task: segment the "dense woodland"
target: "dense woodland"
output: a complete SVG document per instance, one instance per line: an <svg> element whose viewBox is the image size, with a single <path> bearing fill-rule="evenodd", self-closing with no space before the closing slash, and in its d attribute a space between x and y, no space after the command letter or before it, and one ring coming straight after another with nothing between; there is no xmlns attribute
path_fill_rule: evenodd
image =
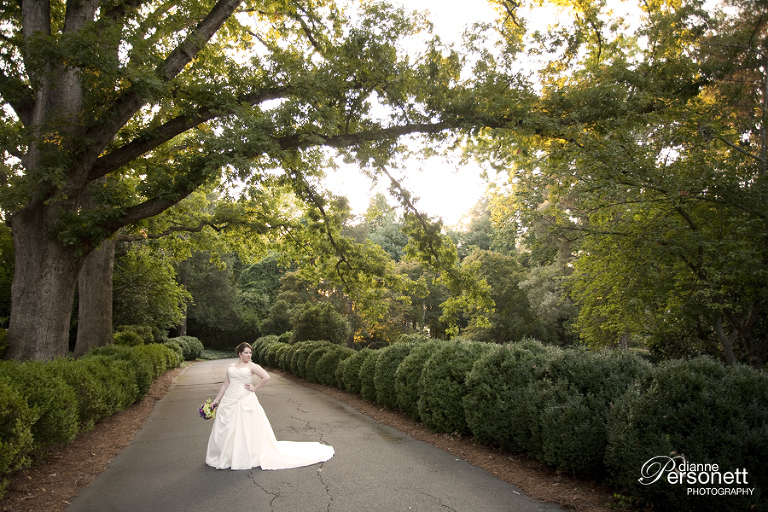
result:
<svg viewBox="0 0 768 512"><path fill-rule="evenodd" d="M528 27L537 15L526 3L492 0L500 15L496 23L468 28L462 46L448 46L432 35L426 16L381 2L296 1L76 2L3 0L0 46L1 145L0 198L5 225L0 232L0 315L8 321L4 358L46 360L112 343L113 334L137 325L151 327L157 339L184 333L199 337L207 346L226 347L272 333L296 341L321 337L356 348L389 345L407 333L501 343L530 338L557 345L619 346L644 350L660 360L707 353L729 364L740 361L762 369L768 350L768 129L768 3L764 0L666 0L638 3L623 18L602 0L552 2L562 21L536 31ZM391 171L421 153L451 152L488 163L508 177L505 183L492 187L461 228L450 229L422 212ZM364 215L353 215L346 199L323 191L322 174L341 160L390 185L390 196L377 196Z"/></svg>

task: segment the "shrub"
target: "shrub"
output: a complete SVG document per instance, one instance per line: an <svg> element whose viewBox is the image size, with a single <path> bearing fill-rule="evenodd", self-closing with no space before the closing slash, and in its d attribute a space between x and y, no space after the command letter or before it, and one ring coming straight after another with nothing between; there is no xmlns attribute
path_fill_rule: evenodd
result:
<svg viewBox="0 0 768 512"><path fill-rule="evenodd" d="M344 384L344 388L349 392L355 394L360 394L361 390L360 369L365 360L373 351L367 348L362 349L345 360L342 372L342 379Z"/></svg>
<svg viewBox="0 0 768 512"><path fill-rule="evenodd" d="M352 348L336 346L323 354L315 365L315 374L318 382L326 386L339 387L338 381L336 376L336 372L340 362L356 353Z"/></svg>
<svg viewBox="0 0 768 512"><path fill-rule="evenodd" d="M303 379L307 380L307 364L309 357L316 349L331 345L328 341L306 341L301 343L301 347L298 348L292 360L292 369L295 363L295 375ZM312 362L316 362L315 358Z"/></svg>
<svg viewBox="0 0 768 512"><path fill-rule="evenodd" d="M324 339L336 344L343 344L349 335L350 327L346 318L335 310L334 306L330 302L307 303L296 309L291 319L294 342Z"/></svg>
<svg viewBox="0 0 768 512"><path fill-rule="evenodd" d="M287 348L280 353L278 360L278 365L281 370L288 372L290 372L290 367L291 361L295 351L295 346L293 345L287 344Z"/></svg>
<svg viewBox="0 0 768 512"><path fill-rule="evenodd" d="M371 352L361 365L359 374L360 380L360 393L362 398L367 401L372 402L376 402L376 391L374 381L376 366L380 351L378 350L372 350Z"/></svg>
<svg viewBox="0 0 768 512"><path fill-rule="evenodd" d="M69 442L75 437L79 429L79 405L77 397L74 391L47 363L30 361L21 363L10 361L1 361L0 366L0 375L6 376L26 399L27 403L38 414L38 419L31 426L31 430L35 447L45 447L53 444Z"/></svg>
<svg viewBox="0 0 768 512"><path fill-rule="evenodd" d="M261 365L267 366L267 352L271 346L278 342L278 337L274 335L267 335L259 338L251 344L253 352L252 355L252 361Z"/></svg>
<svg viewBox="0 0 768 512"><path fill-rule="evenodd" d="M102 355L90 355L86 357L82 357L78 360L88 365L90 371L103 382L106 395L104 399L106 408L110 414L123 410L139 399L139 391L134 370L131 361ZM179 365L182 359L178 358Z"/></svg>
<svg viewBox="0 0 768 512"><path fill-rule="evenodd" d="M418 383L419 389L419 398L417 404L421 421L431 430L437 432L465 434L469 433L462 400L468 393L466 378L476 360L489 351L494 345L471 342L452 342L441 345L425 363Z"/></svg>
<svg viewBox="0 0 768 512"><path fill-rule="evenodd" d="M386 408L393 409L397 407L397 398L395 390L395 373L399 365L415 345L411 343L398 342L380 350L375 369L374 382L376 393L375 402Z"/></svg>
<svg viewBox="0 0 768 512"><path fill-rule="evenodd" d="M438 347L445 342L438 340L434 340L416 345L404 359L398 367L395 374L395 390L397 398L397 405L400 410L409 416L418 421L420 417L418 408L419 390L418 384L424 364Z"/></svg>
<svg viewBox="0 0 768 512"><path fill-rule="evenodd" d="M143 338L138 334L134 332L130 331L118 331L113 333L113 341L115 345L129 346L138 346L143 344L144 342Z"/></svg>
<svg viewBox="0 0 768 512"><path fill-rule="evenodd" d="M0 395L2 399L0 403L0 500L4 496L8 481L3 476L20 469L27 467L31 464L28 454L33 448L34 441L31 427L38 419L38 410L32 409L26 401L22 389L8 377L0 374Z"/></svg>
<svg viewBox="0 0 768 512"><path fill-rule="evenodd" d="M59 359L48 363L49 367L65 381L74 391L77 398L79 423L84 430L90 430L96 422L112 413L107 402L108 393L104 381L104 376L99 367L87 358L77 360L67 359Z"/></svg>
<svg viewBox="0 0 768 512"><path fill-rule="evenodd" d="M304 373L305 375L305 379L309 382L319 383L318 377L316 373L316 365L320 358L333 348L337 348L340 346L325 342L320 345L317 345L315 349L307 356Z"/></svg>
<svg viewBox="0 0 768 512"><path fill-rule="evenodd" d="M168 347L172 349L175 353L176 352L179 360L183 361L183 350L180 344L176 341L173 341L169 340L163 343L163 344Z"/></svg>
<svg viewBox="0 0 768 512"><path fill-rule="evenodd" d="M535 416L535 406L531 402L540 395L540 385L535 382L543 376L546 361L551 358L557 349L549 348L534 340L525 340L517 343L496 347L476 361L466 381L469 391L463 401L467 424L474 437L481 442L495 445L514 452L540 451L541 441L533 437L532 425L538 420Z"/></svg>
<svg viewBox="0 0 768 512"><path fill-rule="evenodd" d="M142 340L141 344L149 344L155 342L155 336L153 332L153 328L151 326L141 325L121 325L117 330L121 332L132 332L138 335Z"/></svg>
<svg viewBox="0 0 768 512"><path fill-rule="evenodd" d="M344 383L343 377L345 369L349 359L349 357L355 354L351 354L351 355L339 361L339 362L336 368L335 375L336 384L338 388L342 390L346 390L346 387Z"/></svg>
<svg viewBox="0 0 768 512"><path fill-rule="evenodd" d="M576 474L602 476L605 470L604 460L607 443L607 417L611 404L618 400L635 380L650 369L649 364L633 354L622 351L605 351L593 353L580 349L570 349L561 352L547 362L545 383L549 384L536 402L539 406L536 416L539 420L542 446L541 461Z"/></svg>
<svg viewBox="0 0 768 512"><path fill-rule="evenodd" d="M153 359L145 352L139 350L139 347L133 347L119 346L115 345L95 348L88 352L85 357L99 356L101 355L120 360L124 360L129 362L132 369L138 391L137 400L145 395L148 391L155 376L155 369ZM168 347L167 350L173 350Z"/></svg>
<svg viewBox="0 0 768 512"><path fill-rule="evenodd" d="M200 357L204 348L203 344L198 338L190 336L179 336L181 337L170 338L169 341L178 343L181 347L184 360L195 360Z"/></svg>
<svg viewBox="0 0 768 512"><path fill-rule="evenodd" d="M613 481L624 493L654 504L659 509L699 511L760 510L768 509L768 470L765 466L768 455L768 374L740 364L727 367L703 355L691 360L669 360L652 369L634 383L610 411L608 421L608 443L606 462L612 473ZM717 464L722 473L744 469L748 471L748 487L755 488L755 494L748 496L689 496L686 489L697 485L671 485L663 479L649 485L642 485L638 482L643 465L653 457L682 455L688 464ZM702 487L722 487L718 485L706 485Z"/></svg>
<svg viewBox="0 0 768 512"><path fill-rule="evenodd" d="M293 333L292 331L288 331L283 333L278 336L278 341L285 343L290 344L294 342L293 337Z"/></svg>
<svg viewBox="0 0 768 512"><path fill-rule="evenodd" d="M278 360L283 350L287 349L290 345L277 341L267 345L265 350L262 352L263 356L264 364L270 367L278 367Z"/></svg>

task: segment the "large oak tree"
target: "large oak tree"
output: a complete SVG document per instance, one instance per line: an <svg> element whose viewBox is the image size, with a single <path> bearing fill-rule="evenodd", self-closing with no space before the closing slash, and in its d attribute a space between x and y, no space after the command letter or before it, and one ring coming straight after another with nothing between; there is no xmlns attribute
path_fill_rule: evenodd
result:
<svg viewBox="0 0 768 512"><path fill-rule="evenodd" d="M425 29L424 19L370 1L350 7L351 14L326 0L191 0L180 2L129 0L3 0L0 5L0 88L3 122L0 134L5 157L0 178L4 216L12 228L16 254L7 358L48 359L66 354L68 329L77 277L86 258L117 231L164 212L197 189L227 178L257 189L278 180L299 183L323 164L323 148L356 147L362 161L374 157L381 163L396 150L393 140L407 133L438 133L448 128L502 123L524 117L529 96L524 81L485 70L473 88L461 85L461 58L431 45L416 58L403 50L402 39ZM503 92L500 108L489 108L489 99Z"/></svg>

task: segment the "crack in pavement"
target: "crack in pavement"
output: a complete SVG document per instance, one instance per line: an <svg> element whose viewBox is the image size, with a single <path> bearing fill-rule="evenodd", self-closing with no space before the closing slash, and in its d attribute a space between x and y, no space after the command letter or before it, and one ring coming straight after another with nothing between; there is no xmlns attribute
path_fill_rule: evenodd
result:
<svg viewBox="0 0 768 512"><path fill-rule="evenodd" d="M322 477L323 465L322 462L316 473L319 481L324 488L327 496L328 496L328 504L325 511L330 512L334 502L334 498L331 492L331 486L324 481Z"/></svg>
<svg viewBox="0 0 768 512"><path fill-rule="evenodd" d="M268 490L258 482L256 480L255 476L256 476L254 471L249 471L249 477L257 487L261 489L267 496L271 496L269 503L271 509L274 510L274 501L282 496L279 492L273 492Z"/></svg>

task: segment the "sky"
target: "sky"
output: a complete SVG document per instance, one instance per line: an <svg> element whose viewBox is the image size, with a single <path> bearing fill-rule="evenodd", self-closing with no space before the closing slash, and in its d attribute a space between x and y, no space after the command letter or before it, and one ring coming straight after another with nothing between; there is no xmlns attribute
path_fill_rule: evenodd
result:
<svg viewBox="0 0 768 512"><path fill-rule="evenodd" d="M392 170L395 177L401 180L401 184L417 198L416 207L426 215L441 217L446 226L456 226L462 218L481 198L488 184L481 178L482 166L472 163L463 165L458 162L458 158L445 159L440 156L424 161L412 158L399 170ZM401 4L410 10L429 11L429 17L434 26L434 33L439 35L444 42L459 42L463 29L468 25L477 21L493 21L497 15L485 0L393 0L393 4ZM335 194L348 197L354 214L361 214L366 210L371 198L379 191L387 196L390 204L396 204L387 194L388 183L381 180L378 188L372 188L371 181L353 166L341 166L338 171L328 171L325 186Z"/></svg>

